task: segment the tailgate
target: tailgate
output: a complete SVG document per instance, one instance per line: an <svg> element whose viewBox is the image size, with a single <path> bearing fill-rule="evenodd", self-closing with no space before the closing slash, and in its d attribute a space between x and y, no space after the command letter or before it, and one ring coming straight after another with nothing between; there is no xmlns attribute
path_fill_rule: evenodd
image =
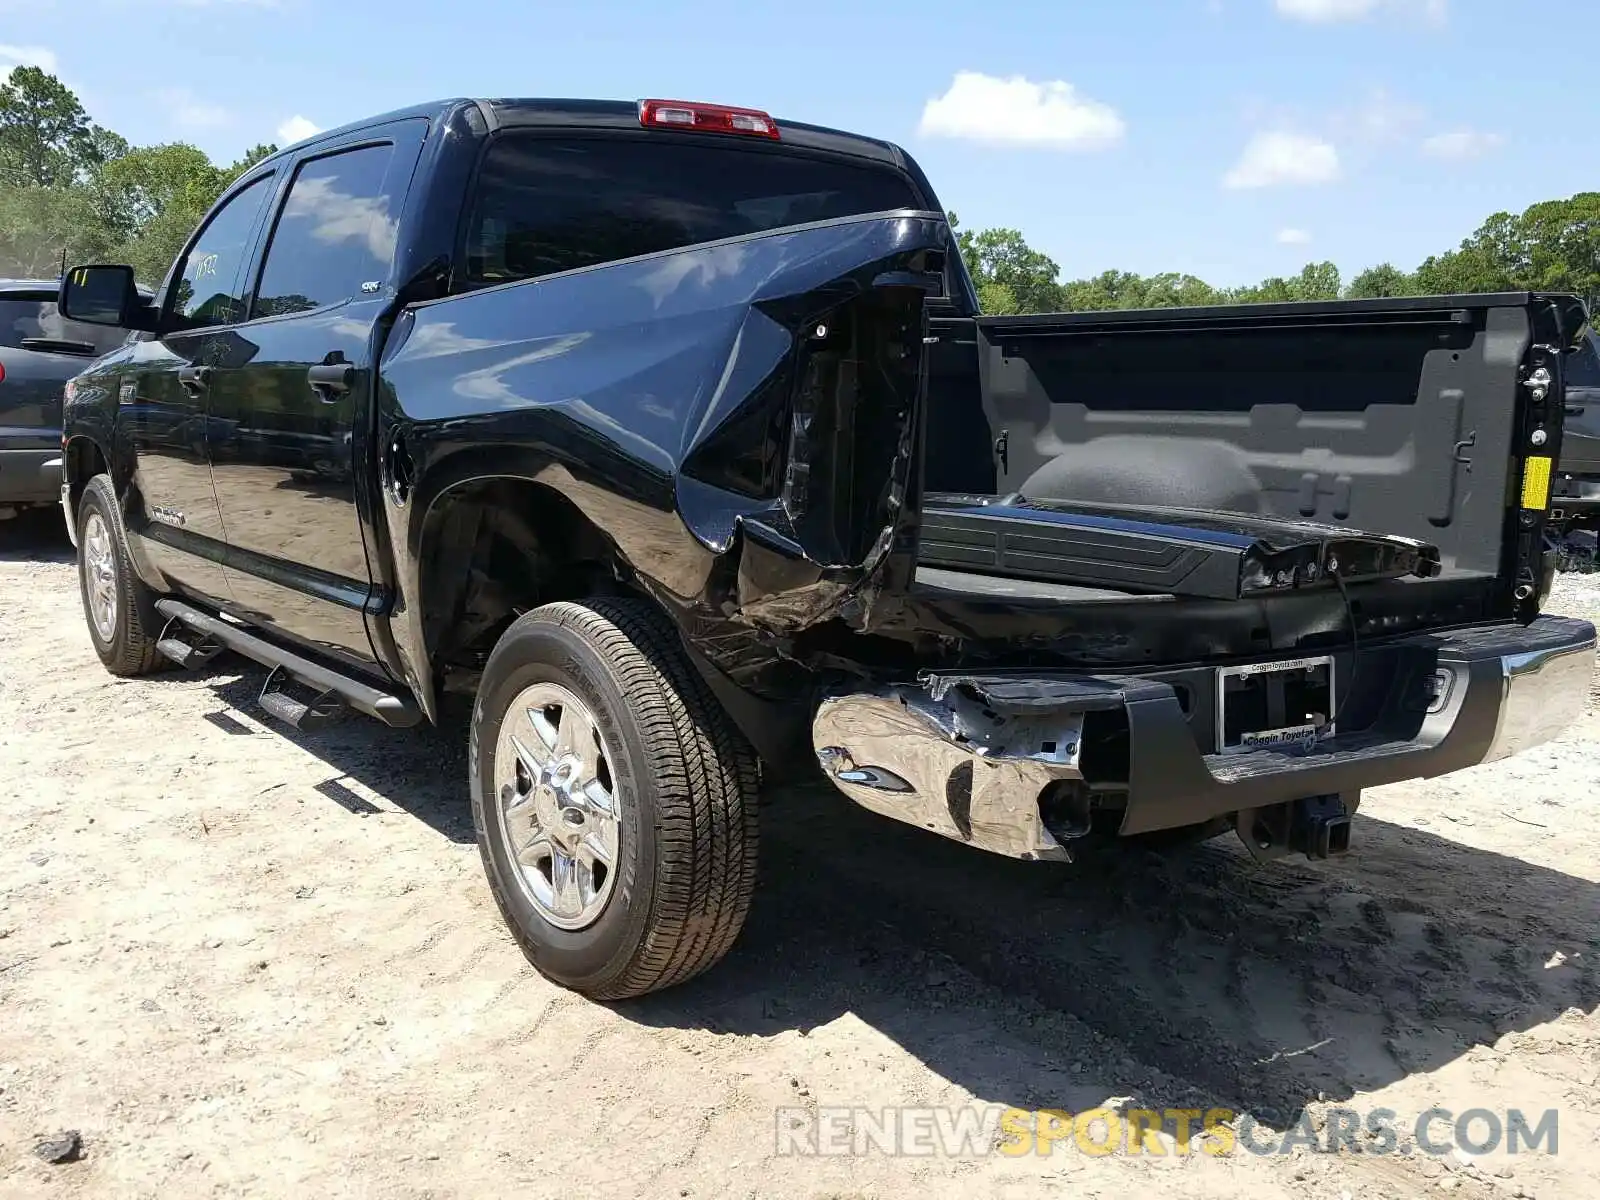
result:
<svg viewBox="0 0 1600 1200"><path fill-rule="evenodd" d="M1550 463L1561 447L1563 359L1583 327L1583 309L1574 299L1507 295L979 319L979 355L988 415L999 440L997 491L1090 505L1148 504L1284 518L1414 538L1438 547L1444 580L1482 579L1503 585L1504 615L1530 619L1537 608Z"/></svg>

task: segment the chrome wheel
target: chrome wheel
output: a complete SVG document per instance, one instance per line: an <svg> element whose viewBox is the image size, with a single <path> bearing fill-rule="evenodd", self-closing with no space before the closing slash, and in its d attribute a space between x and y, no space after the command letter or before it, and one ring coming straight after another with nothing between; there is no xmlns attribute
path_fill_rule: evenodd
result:
<svg viewBox="0 0 1600 1200"><path fill-rule="evenodd" d="M86 600L90 621L103 643L110 644L115 636L118 603L115 546L109 529L99 511L91 511L85 521L82 550Z"/></svg>
<svg viewBox="0 0 1600 1200"><path fill-rule="evenodd" d="M612 891L619 847L620 823L611 767L613 758L588 707L563 686L543 683L524 688L508 709L495 752L494 781L506 845L523 891L544 919L563 930L583 929L599 918Z"/></svg>

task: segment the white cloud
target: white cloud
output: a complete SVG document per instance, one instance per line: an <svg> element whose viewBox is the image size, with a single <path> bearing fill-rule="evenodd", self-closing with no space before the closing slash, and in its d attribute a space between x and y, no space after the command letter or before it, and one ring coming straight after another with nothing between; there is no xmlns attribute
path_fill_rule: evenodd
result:
<svg viewBox="0 0 1600 1200"><path fill-rule="evenodd" d="M1275 0L1275 7L1280 14L1293 19L1316 23L1331 23L1364 18L1378 7L1379 0Z"/></svg>
<svg viewBox="0 0 1600 1200"><path fill-rule="evenodd" d="M56 73L58 62L56 54L48 48L34 45L16 45L0 44L0 68L7 73L15 66L34 66L52 74Z"/></svg>
<svg viewBox="0 0 1600 1200"><path fill-rule="evenodd" d="M1371 13L1378 5L1379 0L1275 0L1275 7L1281 15L1294 19L1318 23L1329 23L1363 18Z"/></svg>
<svg viewBox="0 0 1600 1200"><path fill-rule="evenodd" d="M157 102L168 112L174 124L186 130L195 131L211 130L229 125L233 119L232 115L226 108L201 100L185 88L170 88L156 93Z"/></svg>
<svg viewBox="0 0 1600 1200"><path fill-rule="evenodd" d="M1497 133L1465 129L1460 129L1439 134L1425 139L1421 146L1423 153L1434 158L1457 161L1467 160L1481 157L1497 149L1504 144L1505 138Z"/></svg>
<svg viewBox="0 0 1600 1200"><path fill-rule="evenodd" d="M1395 95L1380 87L1371 91L1359 107L1334 117L1335 128L1340 132L1374 143L1391 143L1408 137L1427 117L1426 109Z"/></svg>
<svg viewBox="0 0 1600 1200"><path fill-rule="evenodd" d="M1275 240L1280 244L1284 245L1297 246L1309 244L1312 240L1311 234L1303 229L1293 228L1283 228L1277 232Z"/></svg>
<svg viewBox="0 0 1600 1200"><path fill-rule="evenodd" d="M1337 150L1332 144L1312 136L1287 132L1269 132L1255 135L1246 146L1239 160L1224 176L1224 186L1233 189L1249 189L1280 185L1315 185L1331 182L1339 177L1340 170Z"/></svg>
<svg viewBox="0 0 1600 1200"><path fill-rule="evenodd" d="M1094 149L1117 143L1125 133L1125 122L1111 106L1080 96L1070 84L1060 81L1037 83L1020 76L1001 78L970 71L957 72L947 92L926 102L918 132L926 137L947 137L992 144L1031 145L1065 149Z"/></svg>
<svg viewBox="0 0 1600 1200"><path fill-rule="evenodd" d="M1284 17L1309 23L1330 24L1364 19L1383 9L1405 16L1419 16L1431 24L1442 24L1448 19L1448 0L1275 0L1275 9Z"/></svg>
<svg viewBox="0 0 1600 1200"><path fill-rule="evenodd" d="M279 125L276 132L279 147L300 142L321 132L320 128L304 116L296 114Z"/></svg>
<svg viewBox="0 0 1600 1200"><path fill-rule="evenodd" d="M397 234L397 222L387 214L386 201L378 197L358 197L340 189L338 175L297 179L284 210L284 220L305 220L313 239L333 247L348 242L363 242L374 259L387 262L393 257Z"/></svg>

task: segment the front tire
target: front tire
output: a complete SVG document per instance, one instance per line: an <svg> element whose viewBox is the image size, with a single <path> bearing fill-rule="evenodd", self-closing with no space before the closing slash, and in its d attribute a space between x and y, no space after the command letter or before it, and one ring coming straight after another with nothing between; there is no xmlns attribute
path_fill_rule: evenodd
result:
<svg viewBox="0 0 1600 1200"><path fill-rule="evenodd" d="M133 571L120 509L110 477L102 473L88 481L77 508L77 557L82 601L92 643L103 665L113 674L124 677L151 674L165 662L156 648L160 627L154 594Z"/></svg>
<svg viewBox="0 0 1600 1200"><path fill-rule="evenodd" d="M673 629L647 602L599 597L585 603L550 604L520 617L502 636L485 665L474 708L469 759L475 827L491 890L513 934L534 966L557 983L597 999L629 998L681 983L718 962L734 943L747 914L756 876L758 778L755 757L687 660Z"/></svg>

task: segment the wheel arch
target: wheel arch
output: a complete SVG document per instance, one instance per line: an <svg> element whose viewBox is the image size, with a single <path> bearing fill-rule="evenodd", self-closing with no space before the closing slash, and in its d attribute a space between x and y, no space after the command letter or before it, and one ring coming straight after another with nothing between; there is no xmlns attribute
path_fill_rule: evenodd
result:
<svg viewBox="0 0 1600 1200"><path fill-rule="evenodd" d="M110 472L110 460L104 448L92 436L80 434L68 437L63 447L63 479L66 484L69 503L68 523L75 522L79 504L84 488L95 475Z"/></svg>
<svg viewBox="0 0 1600 1200"><path fill-rule="evenodd" d="M452 672L476 673L503 630L522 613L543 604L601 594L643 595L627 583L614 545L577 505L550 485L523 473L478 474L451 482L429 495L415 518L413 545L415 611L411 626L412 656L426 707L433 709Z"/></svg>

